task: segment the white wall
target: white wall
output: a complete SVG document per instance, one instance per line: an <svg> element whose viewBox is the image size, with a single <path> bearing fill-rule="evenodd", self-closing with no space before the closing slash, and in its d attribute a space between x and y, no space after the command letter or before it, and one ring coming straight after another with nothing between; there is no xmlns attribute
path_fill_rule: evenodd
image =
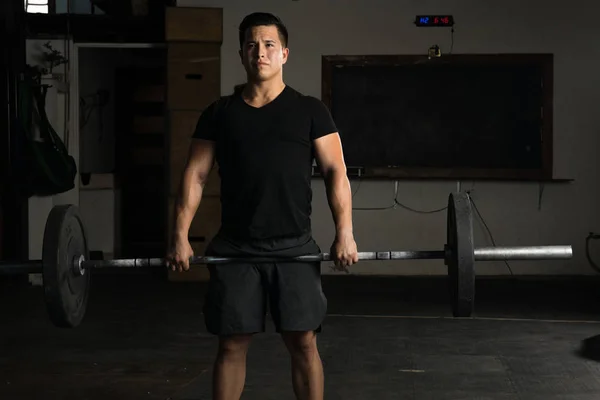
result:
<svg viewBox="0 0 600 400"><path fill-rule="evenodd" d="M87 229L89 250L103 251L106 257L118 256L120 252L118 187L114 173L115 161L115 141L117 129L115 125L115 71L117 67L142 65L147 67L162 60L159 56L149 57L147 53L157 51L152 49L80 48L76 52L72 42L61 40L27 40L27 63L34 65L42 64L41 56L44 51L43 45L48 42L70 60L70 69L63 65L53 70L54 78L44 81L53 86L47 91L46 110L51 124L67 145L70 153L77 161L76 189L58 195L46 197L33 197L29 199L29 259L41 259L44 228L48 214L53 206L59 204L74 204L79 206L82 219ZM71 100L72 90L77 90L83 97L93 93L101 89L109 91L109 103L99 112L98 107L93 110L86 125L80 130L77 124L83 114L75 97ZM85 185L80 181L80 173L92 173L91 182ZM31 275L30 281L40 284L41 275ZM86 97L88 104L93 98Z"/></svg>
<svg viewBox="0 0 600 400"><path fill-rule="evenodd" d="M44 227L49 212L55 204L74 204L79 205L81 216L87 229L89 249L104 251L110 258L118 244L118 234L115 224L117 220L118 206L112 170L114 166L114 78L114 67L118 61L118 57L109 58L101 62L103 49L97 49L87 58L85 48L82 55L75 56L72 49L70 54L65 51L66 45L64 40L50 40L51 45L72 61L71 66L79 65L79 74L69 75L63 65L53 72L69 77L59 88L55 81L45 80L53 86L48 91L46 109L52 126L68 145L70 154L75 157L78 165L78 174L76 178L76 188L66 193L48 197L33 197L29 199L29 257L33 259L41 259ZM89 90L105 87L111 91L112 100L105 110L103 131L99 131L100 123L97 113L92 113L87 130L80 130L74 126L76 117L73 111L70 116L65 115L65 110L70 104L69 96L74 80L83 76L83 81L79 81L81 94L87 94ZM32 64L41 64L40 56L44 50L43 46L48 40L27 40L27 63ZM88 186L81 185L80 172L96 172ZM40 275L31 275L32 282L39 283ZM75 108L79 107L77 99L71 105Z"/></svg>
<svg viewBox="0 0 600 400"><path fill-rule="evenodd" d="M102 251L105 258L113 258L118 255L120 248L119 221L120 217L119 198L119 189L115 182L114 174L94 174L89 184L80 186L80 211L86 228L90 250L98 251Z"/></svg>
<svg viewBox="0 0 600 400"><path fill-rule="evenodd" d="M50 122L67 147L70 155L74 157L78 165L79 161L79 138L77 132L73 132L72 120L68 116L72 114L72 105L69 101L69 70L64 64L52 70L54 77L45 79L42 82L51 85L48 91L46 99L46 111ZM79 204L79 174L75 179L75 188L67 192L52 196L42 197L31 197L28 202L29 212L29 259L41 259L44 228L48 214L54 205L63 204ZM48 40L27 40L26 47L26 62L31 65L44 65L41 56L47 50L42 47ZM68 58L72 43L64 40L50 40L51 46ZM35 284L39 284L41 278L40 274L31 274L30 281Z"/></svg>
<svg viewBox="0 0 600 400"><path fill-rule="evenodd" d="M300 91L321 98L321 56L336 54L425 54L431 45L439 44L443 52L448 52L451 32L447 29L416 28L413 23L415 14L451 14L456 18L453 53L535 53L550 52L555 54L554 121L555 177L576 179L571 184L545 184L539 208L540 187L537 183L464 181L460 183L463 189L472 188L474 199L498 245L573 244L574 259L567 261L509 263L515 274L594 274L585 258L585 238L589 231L600 230L599 207L600 202L598 149L600 144L600 113L596 110L600 88L597 77L600 66L600 49L592 40L600 35L600 28L593 17L600 9L600 3L580 0L570 1L568 7L539 0L465 1L430 0L426 1L304 0L295 1L267 0L178 0L178 6L222 7L224 11L224 41L222 49L222 93L230 93L233 86L244 81L244 73L237 54L238 47L237 26L246 14L256 11L268 11L280 15L290 30L290 58L285 68L285 81ZM441 249L445 241L446 213L420 214L398 208L386 211L354 211L355 236L360 250L417 249ZM445 206L448 193L456 189L457 182L399 181L398 198L401 203L423 211ZM447 274L442 261L416 261L412 262L362 262L352 268L355 273L400 274ZM316 179L313 219L315 237L324 251L329 249L334 232L322 181ZM362 182L354 200L355 207L374 207L391 205L395 182ZM477 264L477 274L508 274L505 263L486 263ZM481 223L474 225L477 246L491 245ZM600 257L596 249L592 256ZM322 272L330 273L325 265Z"/></svg>

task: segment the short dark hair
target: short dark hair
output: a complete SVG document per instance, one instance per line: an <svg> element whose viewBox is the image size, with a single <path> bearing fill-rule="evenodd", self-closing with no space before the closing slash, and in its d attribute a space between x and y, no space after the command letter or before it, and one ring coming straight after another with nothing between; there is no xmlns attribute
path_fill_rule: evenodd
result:
<svg viewBox="0 0 600 400"><path fill-rule="evenodd" d="M260 12L256 12L246 16L239 25L239 38L240 48L242 48L247 30L257 26L275 26L278 30L281 42L283 47L288 47L288 32L286 27L280 18L270 13Z"/></svg>

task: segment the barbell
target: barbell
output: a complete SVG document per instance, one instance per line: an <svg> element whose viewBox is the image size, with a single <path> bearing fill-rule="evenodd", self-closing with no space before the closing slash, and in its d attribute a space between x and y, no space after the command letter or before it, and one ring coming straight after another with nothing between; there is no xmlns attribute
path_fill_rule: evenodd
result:
<svg viewBox="0 0 600 400"><path fill-rule="evenodd" d="M99 260L90 260L86 230L77 207L73 205L56 205L49 213L45 227L41 260L30 260L22 262L0 262L0 274L43 273L44 300L51 322L58 327L75 328L81 324L85 315L91 286L91 269L112 267L137 268L167 267L166 260L162 258L146 258ZM470 198L467 193L459 192L449 194L447 218L447 241L442 250L426 251L411 250L358 252L358 260L395 260L442 259L447 266L452 310L455 317L470 317L474 309L475 289L475 270L474 265L476 261L533 260L572 259L572 249L571 245L551 246L500 247L474 247L473 232L473 217ZM192 256L189 265L214 264L224 264L236 261L257 263L264 262L320 262L333 260L329 252L291 257L236 257Z"/></svg>

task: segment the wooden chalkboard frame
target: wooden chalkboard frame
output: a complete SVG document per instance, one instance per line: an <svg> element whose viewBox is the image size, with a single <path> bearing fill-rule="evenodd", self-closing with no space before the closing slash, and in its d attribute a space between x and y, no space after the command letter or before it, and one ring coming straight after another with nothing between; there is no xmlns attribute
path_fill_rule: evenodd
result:
<svg viewBox="0 0 600 400"><path fill-rule="evenodd" d="M458 64L485 64L492 65L497 63L534 64L540 67L542 71L543 108L541 140L542 150L542 164L540 168L530 169L494 169L454 168L407 168L401 167L379 168L360 167L360 178L393 179L460 179L503 180L529 181L533 180L542 181L552 180L553 174L553 63L554 59L553 54L462 54L444 55L439 58L429 58L423 55L322 55L322 101L331 111L332 105L332 84L334 68L342 68L346 66L390 66L426 62L431 63L440 62Z"/></svg>

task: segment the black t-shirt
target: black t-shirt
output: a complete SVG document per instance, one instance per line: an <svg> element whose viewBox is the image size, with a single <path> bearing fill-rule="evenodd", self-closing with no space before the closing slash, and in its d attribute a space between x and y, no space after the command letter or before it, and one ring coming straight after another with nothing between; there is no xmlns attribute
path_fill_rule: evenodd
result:
<svg viewBox="0 0 600 400"><path fill-rule="evenodd" d="M287 85L280 95L264 106L259 108L248 105L238 93L223 97L211 104L202 114L192 137L216 142L216 155L221 181L221 234L233 239L256 240L303 236L311 233L310 217L312 196L311 173L314 156L313 140L338 130L326 106L316 98L302 94Z"/></svg>

